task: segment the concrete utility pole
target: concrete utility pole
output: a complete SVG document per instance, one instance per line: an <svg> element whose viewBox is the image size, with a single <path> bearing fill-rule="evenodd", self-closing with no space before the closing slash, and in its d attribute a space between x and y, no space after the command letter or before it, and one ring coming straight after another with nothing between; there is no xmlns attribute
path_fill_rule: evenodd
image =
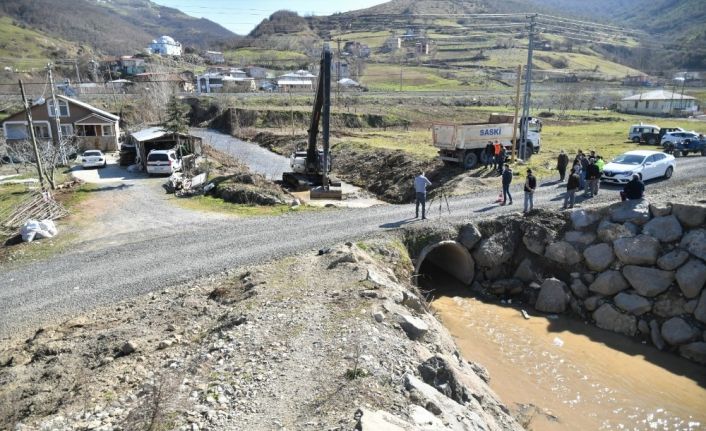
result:
<svg viewBox="0 0 706 431"><path fill-rule="evenodd" d="M31 114L31 108L27 100L22 80L19 80L19 84L22 98L25 110L31 140L36 161L36 165L40 183L41 188L44 192L46 189L44 181L44 175L41 161L38 148Z"/></svg>
<svg viewBox="0 0 706 431"><path fill-rule="evenodd" d="M337 90L336 101L337 103L340 97L340 80L342 79L341 74L341 39L339 38L335 41L337 41L337 79L336 78L337 84Z"/></svg>
<svg viewBox="0 0 706 431"><path fill-rule="evenodd" d="M516 85L516 89L515 110L513 122L512 147L511 160L514 164L516 155L517 147L517 135L518 119L520 100L520 89L522 78L522 65L518 65L517 72Z"/></svg>
<svg viewBox="0 0 706 431"><path fill-rule="evenodd" d="M527 143L528 121L531 102L532 63L533 59L534 40L536 27L536 19L537 15L527 16L530 21L529 26L529 34L528 57L526 68L526 79L525 84L523 110L521 119L520 150L519 155L524 161L527 150Z"/></svg>

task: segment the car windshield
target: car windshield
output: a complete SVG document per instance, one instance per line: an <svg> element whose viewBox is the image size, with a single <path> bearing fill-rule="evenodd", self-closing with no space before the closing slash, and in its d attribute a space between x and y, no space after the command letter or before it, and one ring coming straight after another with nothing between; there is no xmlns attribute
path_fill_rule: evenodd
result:
<svg viewBox="0 0 706 431"><path fill-rule="evenodd" d="M82 155L85 157L93 157L97 156L100 157L101 155L102 154L98 151L87 151Z"/></svg>
<svg viewBox="0 0 706 431"><path fill-rule="evenodd" d="M642 163L646 156L638 155L624 154L619 156L612 160L613 163L625 164L630 165L638 165Z"/></svg>
<svg viewBox="0 0 706 431"><path fill-rule="evenodd" d="M153 154L149 154L148 157L148 161L168 161L168 157L167 154L163 153L157 153Z"/></svg>

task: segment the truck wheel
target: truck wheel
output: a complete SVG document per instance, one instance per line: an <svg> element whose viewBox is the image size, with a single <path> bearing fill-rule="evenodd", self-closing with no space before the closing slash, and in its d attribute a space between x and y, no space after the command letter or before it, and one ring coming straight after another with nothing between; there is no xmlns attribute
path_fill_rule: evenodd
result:
<svg viewBox="0 0 706 431"><path fill-rule="evenodd" d="M675 158L680 157L681 157L682 153L681 151L677 150L673 150L673 154Z"/></svg>
<svg viewBox="0 0 706 431"><path fill-rule="evenodd" d="M656 138L654 137L650 137L648 140L648 145L653 145L653 146L657 144L656 142Z"/></svg>
<svg viewBox="0 0 706 431"><path fill-rule="evenodd" d="M530 160L533 154L534 154L534 150L533 146L528 144L525 149L525 153L522 158L525 162L526 161Z"/></svg>
<svg viewBox="0 0 706 431"><path fill-rule="evenodd" d="M705 148L701 150L701 156L706 156L706 148Z"/></svg>
<svg viewBox="0 0 706 431"><path fill-rule="evenodd" d="M686 157L688 156L689 152L687 150L683 150L682 153L683 156Z"/></svg>
<svg viewBox="0 0 706 431"><path fill-rule="evenodd" d="M636 136L632 138L632 142L638 144L640 143L640 138Z"/></svg>
<svg viewBox="0 0 706 431"><path fill-rule="evenodd" d="M471 151L469 151L464 155L463 164L463 168L468 170L473 168L477 165L478 161L478 157L475 152Z"/></svg>

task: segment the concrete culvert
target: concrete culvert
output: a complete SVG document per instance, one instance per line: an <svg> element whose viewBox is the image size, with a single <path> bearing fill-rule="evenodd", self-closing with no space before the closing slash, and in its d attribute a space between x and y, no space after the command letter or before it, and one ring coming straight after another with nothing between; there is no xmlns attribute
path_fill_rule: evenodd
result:
<svg viewBox="0 0 706 431"><path fill-rule="evenodd" d="M423 277L426 279L442 272L449 275L464 285L470 285L474 279L475 271L475 263L469 251L462 245L455 241L448 240L428 245L423 249L416 260L415 273L419 278Z"/></svg>

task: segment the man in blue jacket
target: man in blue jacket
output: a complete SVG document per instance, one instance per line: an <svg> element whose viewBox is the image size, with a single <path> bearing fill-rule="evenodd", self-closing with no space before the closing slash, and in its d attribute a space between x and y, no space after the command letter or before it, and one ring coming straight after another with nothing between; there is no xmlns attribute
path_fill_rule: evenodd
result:
<svg viewBox="0 0 706 431"><path fill-rule="evenodd" d="M414 183L416 198L416 213L415 218L419 218L419 207L421 203L422 209L422 220L426 219L425 215L426 197L426 187L432 184L425 176L424 172L422 172L414 179Z"/></svg>

